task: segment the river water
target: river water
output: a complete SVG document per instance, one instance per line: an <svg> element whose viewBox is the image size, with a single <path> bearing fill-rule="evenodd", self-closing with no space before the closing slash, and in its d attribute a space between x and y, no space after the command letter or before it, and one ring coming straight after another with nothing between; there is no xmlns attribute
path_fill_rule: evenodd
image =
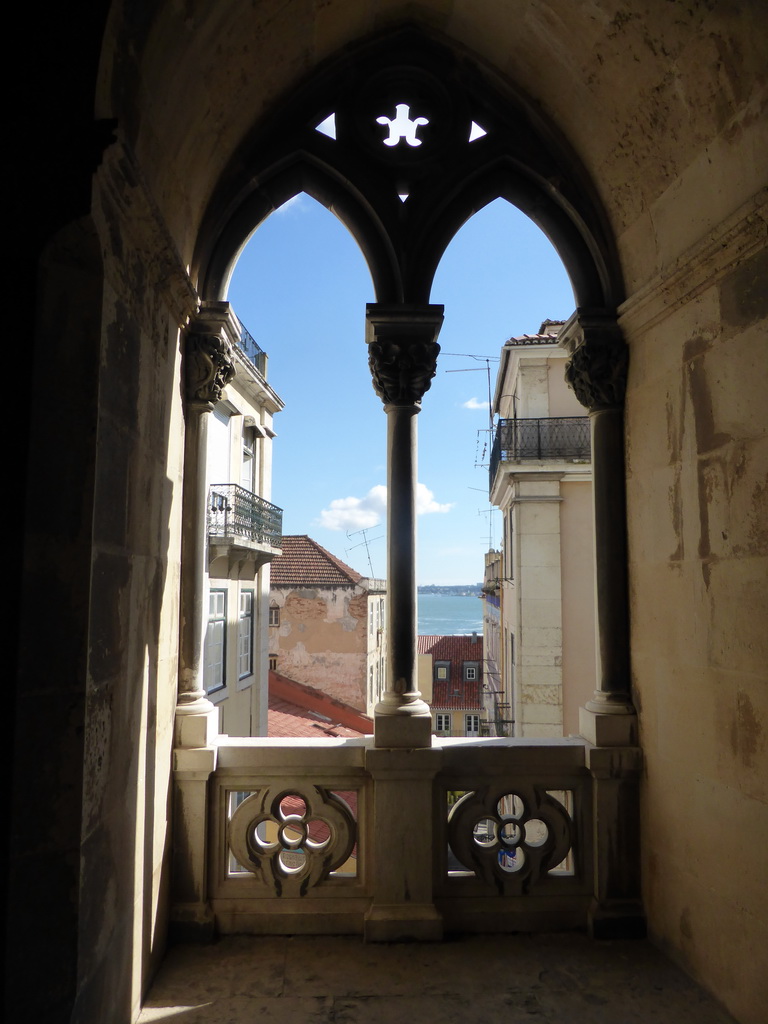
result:
<svg viewBox="0 0 768 1024"><path fill-rule="evenodd" d="M482 626L483 604L479 596L458 596L439 594L418 594L418 635L455 635L477 633L482 636Z"/></svg>

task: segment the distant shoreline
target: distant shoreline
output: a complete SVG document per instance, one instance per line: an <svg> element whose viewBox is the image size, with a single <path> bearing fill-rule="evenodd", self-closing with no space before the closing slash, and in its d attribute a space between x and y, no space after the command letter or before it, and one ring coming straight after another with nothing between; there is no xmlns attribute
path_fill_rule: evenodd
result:
<svg viewBox="0 0 768 1024"><path fill-rule="evenodd" d="M480 596L482 589L481 583L472 585L422 585L417 588L418 594L439 594L449 596Z"/></svg>

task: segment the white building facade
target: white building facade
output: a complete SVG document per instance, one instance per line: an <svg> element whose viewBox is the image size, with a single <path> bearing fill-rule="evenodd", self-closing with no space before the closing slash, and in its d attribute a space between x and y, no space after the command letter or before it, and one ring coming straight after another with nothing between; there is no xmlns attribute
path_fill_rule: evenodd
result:
<svg viewBox="0 0 768 1024"><path fill-rule="evenodd" d="M267 357L244 328L234 349L235 374L210 416L207 438L207 516L208 534L204 684L208 697L219 708L220 732L235 736L267 735L269 564L280 551L283 512L271 503L273 417L284 405L266 381Z"/></svg>
<svg viewBox="0 0 768 1024"><path fill-rule="evenodd" d="M589 419L563 377L567 355L557 344L558 322L544 321L538 334L509 339L502 349L493 410L499 417L491 463L490 497L503 514L503 544L497 579L485 581L498 605L499 636L490 640L488 648L495 651L501 681L500 718L506 726L505 734L545 738L578 733L578 706L590 698L595 669L594 554ZM493 633L495 619L490 615L487 627Z"/></svg>

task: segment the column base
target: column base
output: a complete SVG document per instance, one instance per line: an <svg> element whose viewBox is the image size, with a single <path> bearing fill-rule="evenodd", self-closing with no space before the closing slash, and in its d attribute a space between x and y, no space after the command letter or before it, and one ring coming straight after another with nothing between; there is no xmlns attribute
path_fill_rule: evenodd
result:
<svg viewBox="0 0 768 1024"><path fill-rule="evenodd" d="M628 939L645 939L647 935L647 923L643 908L638 902L633 901L610 904L603 907L596 900L590 908L588 915L588 925L590 937L599 940Z"/></svg>
<svg viewBox="0 0 768 1024"><path fill-rule="evenodd" d="M175 717L174 734L174 745L178 748L194 748L214 746L219 732L218 725L218 710L206 697L193 703L177 705Z"/></svg>
<svg viewBox="0 0 768 1024"><path fill-rule="evenodd" d="M598 712L587 707L580 707L579 712L579 729L580 735L594 745L599 747L608 746L635 746L637 742L637 717L633 711L618 714Z"/></svg>
<svg viewBox="0 0 768 1024"><path fill-rule="evenodd" d="M378 905L370 909L364 923L364 942L401 942L408 941L441 942L443 937L443 919L432 904L423 905Z"/></svg>
<svg viewBox="0 0 768 1024"><path fill-rule="evenodd" d="M417 748L432 747L432 715L410 715L404 714L388 715L374 714L374 746L378 748Z"/></svg>

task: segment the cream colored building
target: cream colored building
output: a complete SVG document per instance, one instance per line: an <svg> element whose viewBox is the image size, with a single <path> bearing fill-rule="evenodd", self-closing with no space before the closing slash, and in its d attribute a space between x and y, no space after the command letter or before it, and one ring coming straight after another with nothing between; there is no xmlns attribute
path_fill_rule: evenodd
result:
<svg viewBox="0 0 768 1024"><path fill-rule="evenodd" d="M484 665L485 684L483 688L483 700L489 735L511 736L514 722L511 716L509 695L504 683L504 650L502 642L501 611L501 599L503 579L503 553L492 548L484 555L484 571L482 593Z"/></svg>
<svg viewBox="0 0 768 1024"><path fill-rule="evenodd" d="M419 689L430 707L433 732L437 736L474 738L489 735L487 714L484 702L484 671L483 638L474 633L470 635L420 635L417 642L419 678Z"/></svg>
<svg viewBox="0 0 768 1024"><path fill-rule="evenodd" d="M359 710L371 713L383 690L386 670L386 585L384 581L364 577L307 535L287 535L282 538L282 552L272 565L269 599L269 655L271 667L290 679L315 687Z"/></svg>
<svg viewBox="0 0 768 1024"><path fill-rule="evenodd" d="M271 503L273 415L284 408L281 400L267 382L267 356L241 324L241 332L233 349L235 373L210 415L207 434L207 568L205 598L204 685L209 699L219 708L219 731L234 736L267 735L268 681L268 653L267 632L270 561L281 553L282 511Z"/></svg>
<svg viewBox="0 0 768 1024"><path fill-rule="evenodd" d="M504 710L513 736L552 737L579 733L578 708L590 698L595 669L594 564L592 489L588 416L565 381L566 353L556 345L561 323L545 321L537 334L510 339L502 349L492 410L499 416L492 457L490 496L503 515L503 550L495 593L499 600L498 635L488 645L498 650Z"/></svg>

